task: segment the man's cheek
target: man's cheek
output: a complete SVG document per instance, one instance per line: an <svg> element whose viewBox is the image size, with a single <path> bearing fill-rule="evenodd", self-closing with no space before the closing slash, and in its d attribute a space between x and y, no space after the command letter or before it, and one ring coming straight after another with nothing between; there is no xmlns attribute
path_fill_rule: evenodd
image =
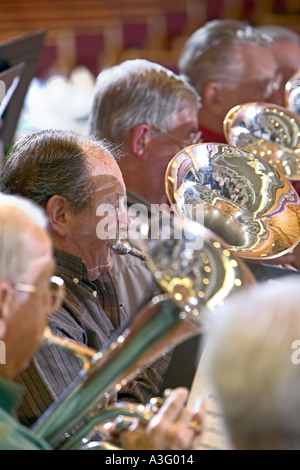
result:
<svg viewBox="0 0 300 470"><path fill-rule="evenodd" d="M112 240L117 238L117 232L118 228L116 211L114 206L110 204L102 204L97 207L96 215L100 217L100 219L96 227L96 231L97 237L101 240Z"/></svg>

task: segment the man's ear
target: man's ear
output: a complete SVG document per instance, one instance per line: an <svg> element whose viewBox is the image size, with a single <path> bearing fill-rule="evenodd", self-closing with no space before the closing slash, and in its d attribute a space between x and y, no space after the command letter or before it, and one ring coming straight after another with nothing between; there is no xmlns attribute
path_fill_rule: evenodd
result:
<svg viewBox="0 0 300 470"><path fill-rule="evenodd" d="M140 124L133 129L130 134L130 140L129 142L132 153L138 158L142 160L147 160L147 154L145 151L147 143L149 142L151 130L147 124Z"/></svg>
<svg viewBox="0 0 300 470"><path fill-rule="evenodd" d="M54 195L48 200L46 208L47 213L51 226L52 230L60 236L65 238L69 234L68 219L68 214L70 209L70 205L66 198L58 195Z"/></svg>
<svg viewBox="0 0 300 470"><path fill-rule="evenodd" d="M204 86L202 92L202 101L205 107L211 110L215 114L224 114L224 100L226 103L226 94L220 83L215 81L208 81Z"/></svg>

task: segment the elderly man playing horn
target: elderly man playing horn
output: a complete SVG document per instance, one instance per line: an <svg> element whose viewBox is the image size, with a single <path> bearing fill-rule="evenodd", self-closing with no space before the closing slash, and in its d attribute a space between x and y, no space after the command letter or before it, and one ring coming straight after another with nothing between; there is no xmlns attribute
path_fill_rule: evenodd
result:
<svg viewBox="0 0 300 470"><path fill-rule="evenodd" d="M199 127L202 132L203 142L226 142L223 133L223 121L228 111L237 105L248 102L257 101L275 102L272 95L279 87L279 79L277 65L271 50L271 39L261 34L254 28L242 21L227 19L216 19L206 23L189 37L184 46L178 61L179 71L195 88L201 98L202 105L198 113Z"/></svg>
<svg viewBox="0 0 300 470"><path fill-rule="evenodd" d="M283 99L278 97L281 81L281 76L272 49L272 39L257 28L250 26L247 22L230 19L215 19L206 23L192 34L185 43L178 62L179 71L197 91L201 99L201 107L198 113L199 129L202 133L202 142L209 142L226 143L223 128L224 117L234 107L243 103L252 102L269 102L280 105ZM274 260L263 260L267 265L295 263L299 267L299 262L293 254L289 253ZM260 280L271 275L265 273L261 263L257 266L253 266L255 276Z"/></svg>
<svg viewBox="0 0 300 470"><path fill-rule="evenodd" d="M137 204L141 204L145 209L145 218L151 215L151 207L166 205L165 176L167 165L177 152L199 140L197 115L200 107L200 100L195 89L179 76L159 64L144 59L126 60L118 65L104 69L97 77L93 103L89 118L89 131L92 135L108 140L120 148L124 156L119 163L127 190L127 205L130 211ZM131 315L151 294L155 283L144 262L128 255L116 259L112 271L119 297ZM138 240L133 240L134 245L139 247Z"/></svg>
<svg viewBox="0 0 300 470"><path fill-rule="evenodd" d="M73 340L98 350L106 345L118 327L126 321L126 317L120 306L108 271L112 267L111 240L104 236L101 240L97 234L97 224L102 220L97 214L98 208L107 203L117 206L119 196L125 195L125 186L119 167L109 149L101 142L69 132L57 131L44 131L24 138L15 144L8 155L1 177L1 186L4 191L23 195L44 207L48 215L50 223L50 234L53 242L58 275L64 279L67 289L66 298L62 307L49 316L49 325L53 333ZM80 361L66 351L54 346L47 345L36 353L27 370L19 376L18 381L28 389L19 414L23 423L30 425L62 394L78 375L82 367ZM175 392L169 406L162 407L160 416L141 433L137 430L134 437L127 441L126 448L147 448L157 446L164 449L179 448L194 448L200 438L196 430L189 427L191 415L183 406L187 391L182 389ZM149 397L155 394L155 377L158 373L159 363L143 371L123 393L124 397L137 400L147 392Z"/></svg>

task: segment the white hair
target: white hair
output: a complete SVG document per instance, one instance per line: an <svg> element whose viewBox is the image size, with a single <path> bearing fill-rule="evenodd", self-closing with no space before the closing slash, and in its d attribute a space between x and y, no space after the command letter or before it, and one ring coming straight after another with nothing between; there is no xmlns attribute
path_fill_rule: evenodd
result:
<svg viewBox="0 0 300 470"><path fill-rule="evenodd" d="M0 193L0 280L6 280L12 282L18 282L27 271L29 263L28 253L24 245L24 235L26 232L26 225L32 227L37 226L45 230L48 225L48 219L43 209L34 203L19 196L8 195Z"/></svg>
<svg viewBox="0 0 300 470"><path fill-rule="evenodd" d="M300 277L291 275L278 281L269 281L251 288L228 300L224 307L215 311L211 328L207 335L206 356L205 367L220 399L226 421L234 443L241 443L242 447L248 449L266 449L274 447L284 449L300 448L300 365L293 363L293 345L295 340L300 340Z"/></svg>
<svg viewBox="0 0 300 470"><path fill-rule="evenodd" d="M47 229L48 225L48 219L46 215L44 210L38 205L32 201L16 195L11 195L0 193L0 210L4 207L14 207L26 214L33 222L43 229Z"/></svg>
<svg viewBox="0 0 300 470"><path fill-rule="evenodd" d="M117 144L121 144L133 128L142 123L158 127L162 130L167 131L171 128L172 124L171 120L184 108L189 108L198 111L200 106L200 99L195 89L185 80L163 66L145 59L135 59L126 61L103 70L97 77L93 104L89 119L89 133Z"/></svg>
<svg viewBox="0 0 300 470"><path fill-rule="evenodd" d="M187 40L179 57L178 66L181 75L187 79L195 88L201 97L204 84L211 80L223 80L229 77L235 77L242 71L243 63L243 52L240 45L245 44L261 47L270 47L271 40L265 33L264 35L244 21L229 19L215 19L207 22L193 33Z"/></svg>

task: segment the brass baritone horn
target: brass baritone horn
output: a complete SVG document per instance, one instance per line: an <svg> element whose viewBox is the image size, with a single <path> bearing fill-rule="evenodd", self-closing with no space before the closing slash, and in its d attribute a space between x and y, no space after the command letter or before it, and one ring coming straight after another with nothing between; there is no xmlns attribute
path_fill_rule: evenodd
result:
<svg viewBox="0 0 300 470"><path fill-rule="evenodd" d="M172 300L165 297L155 298L136 315L130 321L106 348L91 359L89 368L82 369L78 377L58 401L51 406L41 417L33 427L33 431L48 442L54 449L76 449L80 447L83 441L102 421L111 420L120 414L120 406L126 415L127 403L120 404L107 408L107 403L110 399L114 399L119 390L142 370L157 359L166 351L176 344L200 332L200 326L194 321L181 319L180 310ZM85 423L82 427L78 426L84 419ZM145 408L141 407L140 411L142 415Z"/></svg>
<svg viewBox="0 0 300 470"><path fill-rule="evenodd" d="M100 424L121 414L134 414L145 421L147 413L145 406L137 405L134 411L129 411L129 404L119 403L114 406L107 407L107 401L115 396L123 386L174 346L199 333L207 326L202 323L201 312L203 307L213 308L224 301L228 295L244 287L253 277L245 265L231 254L222 240L198 224L185 220L184 224L190 235L187 240L187 230L181 239L174 238L147 241L149 249L145 261L165 294L155 297L127 322L104 349L91 356L89 367L82 370L78 377L60 399L44 413L34 426L35 433L46 440L55 449L79 449L83 441ZM202 236L202 248L193 250L190 244L190 240ZM96 446L107 449L111 444L106 441ZM177 223L183 224L182 219L175 218ZM83 420L85 424L79 427Z"/></svg>
<svg viewBox="0 0 300 470"><path fill-rule="evenodd" d="M286 178L290 180L300 180L300 116L283 107L269 103L257 102L249 102L234 107L227 114L224 120L224 133L227 141L230 144L243 149L264 160L277 169Z"/></svg>
<svg viewBox="0 0 300 470"><path fill-rule="evenodd" d="M287 109L300 116L300 69L294 73L290 78L286 84L285 87L285 105Z"/></svg>
<svg viewBox="0 0 300 470"><path fill-rule="evenodd" d="M146 260L147 254L131 245L128 240L124 239L117 239L112 246L112 251L116 254L123 255L128 254L132 256L136 257L142 260Z"/></svg>
<svg viewBox="0 0 300 470"><path fill-rule="evenodd" d="M249 260L254 259L261 260L271 258L276 258L291 251L298 243L300 239L300 204L299 197L292 185L280 172L264 159L245 150L231 145L215 143L202 143L185 148L174 157L169 164L166 174L166 191L170 202L178 214L182 214L193 220L199 206L204 212L204 225L217 234L226 242L230 251L241 257Z"/></svg>

